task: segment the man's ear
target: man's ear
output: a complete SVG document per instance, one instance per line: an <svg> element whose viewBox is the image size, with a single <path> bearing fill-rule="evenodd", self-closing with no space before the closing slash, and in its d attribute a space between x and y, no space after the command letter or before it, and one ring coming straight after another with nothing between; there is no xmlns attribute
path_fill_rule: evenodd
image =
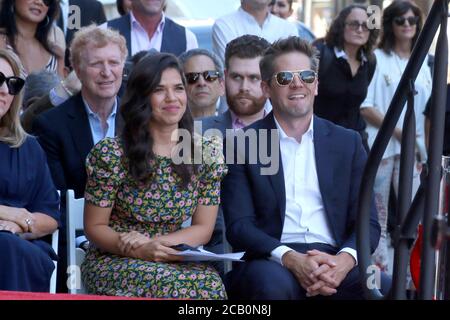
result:
<svg viewBox="0 0 450 320"><path fill-rule="evenodd" d="M224 78L217 80L219 81L220 91L220 96L223 96L225 93L225 82Z"/></svg>
<svg viewBox="0 0 450 320"><path fill-rule="evenodd" d="M270 90L271 92L270 84L267 82L263 80L261 82L261 88L263 93L266 98L270 99Z"/></svg>

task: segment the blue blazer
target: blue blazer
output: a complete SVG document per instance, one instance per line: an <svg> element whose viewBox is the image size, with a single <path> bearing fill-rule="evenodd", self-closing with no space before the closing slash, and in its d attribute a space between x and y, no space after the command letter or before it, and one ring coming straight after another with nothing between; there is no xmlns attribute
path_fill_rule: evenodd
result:
<svg viewBox="0 0 450 320"><path fill-rule="evenodd" d="M271 251L282 244L280 240L285 216L286 202L285 187L281 154L279 152L279 171L273 175L261 175L260 170L263 166L258 159L257 164L248 164L248 138L243 150L238 150L235 146L233 157L238 152L244 152L245 164L228 164L229 171L222 183L222 203L226 225L227 238L234 251L246 251L245 259L260 258L270 256ZM336 125L328 121L314 116L314 140L316 164L319 185L328 221L338 248L350 247L356 250L356 236L355 232L357 201L361 179L367 156L358 133L354 131ZM380 235L380 227L374 202L372 203L370 226L371 251L375 251ZM277 129L272 112L263 119L245 129ZM270 142L266 149L271 153ZM227 162L231 159L227 153Z"/></svg>

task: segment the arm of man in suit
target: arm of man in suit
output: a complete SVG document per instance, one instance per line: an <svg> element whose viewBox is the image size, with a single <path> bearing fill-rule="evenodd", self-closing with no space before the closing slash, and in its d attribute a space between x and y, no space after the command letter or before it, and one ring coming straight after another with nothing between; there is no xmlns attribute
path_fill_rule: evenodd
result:
<svg viewBox="0 0 450 320"><path fill-rule="evenodd" d="M246 257L268 257L273 249L281 245L280 241L261 230L256 224L256 214L253 202L254 192L251 187L248 180L246 170L246 165L238 164L228 164L228 173L222 183L222 203L224 216L226 224L226 232L228 241L232 246L246 251Z"/></svg>
<svg viewBox="0 0 450 320"><path fill-rule="evenodd" d="M41 146L44 150L46 154L48 164L55 187L59 190L67 190L67 185L64 170L61 160L61 154L62 148L60 148L57 135L57 131L49 120L41 115L34 120L33 125L33 132Z"/></svg>
<svg viewBox="0 0 450 320"><path fill-rule="evenodd" d="M367 159L367 155L362 143L360 135L355 132L354 135L354 153L352 161L352 166L350 196L348 204L348 213L347 226L350 236L343 243L342 248L351 248L356 250L356 224L358 205L361 182L363 173ZM381 232L381 228L378 221L378 216L375 204L374 197L372 197L371 205L370 226L370 233L371 253L373 253L378 245Z"/></svg>
<svg viewBox="0 0 450 320"><path fill-rule="evenodd" d="M333 259L336 264L334 267L324 266L323 265L312 273L313 277L318 280L311 286L307 288L308 295L313 296L319 294L323 294L323 288L327 286L331 288L337 288L356 264L355 258L347 252L341 251L335 256L330 255L316 250L308 251L308 255L317 258L323 258ZM350 235L340 248L349 248L356 251L356 221L358 201L361 180L367 157L359 134L354 133L354 149L352 161L352 165L350 195L348 206L348 213L347 224L350 231ZM378 243L381 229L378 220L374 200L372 199L370 224L371 228L370 234L372 251L374 251Z"/></svg>

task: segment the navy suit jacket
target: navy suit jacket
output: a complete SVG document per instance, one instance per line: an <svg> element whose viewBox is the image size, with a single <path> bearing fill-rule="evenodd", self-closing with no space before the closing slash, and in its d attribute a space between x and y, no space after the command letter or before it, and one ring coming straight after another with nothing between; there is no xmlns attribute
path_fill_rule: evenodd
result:
<svg viewBox="0 0 450 320"><path fill-rule="evenodd" d="M201 119L202 123L202 133L209 129L218 129L222 134L224 139L226 135L226 129L232 129L232 122L231 113L228 109L227 111L223 113L216 116L212 116Z"/></svg>
<svg viewBox="0 0 450 320"><path fill-rule="evenodd" d="M284 222L286 205L285 187L281 154L279 152L279 171L273 175L261 175L260 170L263 166L258 159L257 164L248 164L248 139L244 150L245 164L228 164L229 171L222 183L222 203L226 225L227 238L234 251L246 251L245 259L262 258L270 256L271 251L281 245L280 239ZM350 247L356 250L356 236L355 232L357 201L361 178L366 160L366 153L363 147L359 134L354 131L343 128L328 121L315 116L313 129L316 165L319 185L328 221L338 248ZM373 252L378 244L380 233L380 228L374 203L372 202L370 229L371 248ZM263 119L245 129L276 129L273 112ZM235 146L234 154L239 151ZM268 142L269 155L271 150ZM227 156L227 162L232 158Z"/></svg>
<svg viewBox="0 0 450 320"><path fill-rule="evenodd" d="M80 92L69 99L61 105L39 115L33 122L33 132L37 137L39 142L46 153L48 163L56 188L62 191L73 188L76 198L84 197L84 193L87 176L85 166L85 161L88 154L93 146L93 139L88 118ZM118 124L121 124L118 107L116 118L116 134L118 131Z"/></svg>

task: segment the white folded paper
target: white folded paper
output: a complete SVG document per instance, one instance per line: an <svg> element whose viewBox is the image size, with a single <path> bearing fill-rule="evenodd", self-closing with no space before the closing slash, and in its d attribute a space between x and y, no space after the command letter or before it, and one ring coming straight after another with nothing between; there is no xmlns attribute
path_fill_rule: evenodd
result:
<svg viewBox="0 0 450 320"><path fill-rule="evenodd" d="M216 254L199 248L198 251L190 250L178 251L176 254L184 257L183 261L243 261L241 259L245 252L232 253L220 254Z"/></svg>

